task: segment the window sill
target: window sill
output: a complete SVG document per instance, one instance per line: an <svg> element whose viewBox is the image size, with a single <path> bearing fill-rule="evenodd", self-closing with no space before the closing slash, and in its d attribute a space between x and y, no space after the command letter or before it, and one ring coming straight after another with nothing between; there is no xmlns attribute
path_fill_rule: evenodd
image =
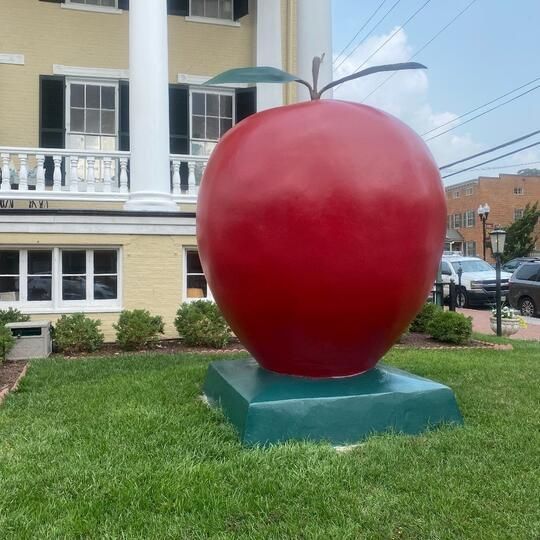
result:
<svg viewBox="0 0 540 540"><path fill-rule="evenodd" d="M225 26L236 27L240 27L241 23L237 21L216 18L193 16L186 16L185 20L189 22L208 24Z"/></svg>
<svg viewBox="0 0 540 540"><path fill-rule="evenodd" d="M122 14L123 10L121 9L102 6L89 5L83 4L61 3L60 6L64 9L68 9L80 11L95 12L109 14Z"/></svg>
<svg viewBox="0 0 540 540"><path fill-rule="evenodd" d="M14 303L9 303L11 304L2 308L3 309L7 309L8 307L12 307L18 309L25 314L32 315L64 314L79 313L81 312L86 313L120 313L123 309L120 307L107 307L93 306L81 307L80 305L76 307L60 307L56 308L50 307L36 307Z"/></svg>

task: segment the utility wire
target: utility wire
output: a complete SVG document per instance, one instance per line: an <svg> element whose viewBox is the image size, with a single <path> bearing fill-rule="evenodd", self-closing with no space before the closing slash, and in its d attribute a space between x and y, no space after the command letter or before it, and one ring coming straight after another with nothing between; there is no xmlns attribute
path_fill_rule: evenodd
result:
<svg viewBox="0 0 540 540"><path fill-rule="evenodd" d="M447 125L452 123L489 105L496 102L513 93L526 87L535 82L540 80L540 76L498 97L471 110L464 113L459 116L425 132L421 134L422 137Z"/></svg>
<svg viewBox="0 0 540 540"><path fill-rule="evenodd" d="M521 167L526 166L540 164L540 161L533 161L531 162L519 163L511 165L504 165L492 167L482 167L471 169L469 170L471 171L475 171L496 170ZM453 172L452 168L449 172Z"/></svg>
<svg viewBox="0 0 540 540"><path fill-rule="evenodd" d="M363 63L358 66L353 73L358 73L363 66L375 55L388 43L411 21L432 1L430 0L426 0L413 14L388 37ZM337 85L336 89L340 87L342 85Z"/></svg>
<svg viewBox="0 0 540 540"><path fill-rule="evenodd" d="M374 31L386 18L402 0L396 0L396 2L392 5L378 22L371 29L367 35L356 45L354 49L349 52L340 62L334 69L337 70L351 55L355 53L358 49L367 39Z"/></svg>
<svg viewBox="0 0 540 540"><path fill-rule="evenodd" d="M463 169L459 171L448 174L442 177L444 179L465 172L469 171L482 165L487 164L520 152L533 147L540 145L540 141L528 145L513 151L480 163L474 165L470 167Z"/></svg>
<svg viewBox="0 0 540 540"><path fill-rule="evenodd" d="M413 55L407 60L407 62L413 59L426 48L436 39L449 27L471 7L477 0L473 0L455 16L443 27L427 42ZM390 75L360 101L361 104L372 95L380 88L385 84L393 77L398 73L396 71Z"/></svg>
<svg viewBox="0 0 540 540"><path fill-rule="evenodd" d="M374 17L387 1L388 0L383 0L376 9L358 31L354 36L341 51L334 60L334 65L342 55L348 48L352 44Z"/></svg>
<svg viewBox="0 0 540 540"><path fill-rule="evenodd" d="M472 155L451 163L445 165L439 168L443 170L464 162L481 156L492 152L524 140L540 133L540 129L515 139L491 148L476 154Z"/></svg>
<svg viewBox="0 0 540 540"><path fill-rule="evenodd" d="M540 88L540 84L514 97L479 114L446 130L431 137L424 139L427 142L443 135L468 123L489 113L528 94L536 89Z"/></svg>

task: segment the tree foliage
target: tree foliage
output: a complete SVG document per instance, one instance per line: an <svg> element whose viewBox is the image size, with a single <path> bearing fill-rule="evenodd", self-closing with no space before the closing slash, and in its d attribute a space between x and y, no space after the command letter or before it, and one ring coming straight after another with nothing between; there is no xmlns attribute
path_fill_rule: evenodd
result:
<svg viewBox="0 0 540 540"><path fill-rule="evenodd" d="M540 176L540 169L536 168L528 168L520 170L516 173L519 175L526 176Z"/></svg>
<svg viewBox="0 0 540 540"><path fill-rule="evenodd" d="M507 235L503 257L503 263L514 258L528 256L535 248L537 237L534 232L540 216L538 209L538 201L533 205L527 204L524 210L522 218L517 220L507 228Z"/></svg>

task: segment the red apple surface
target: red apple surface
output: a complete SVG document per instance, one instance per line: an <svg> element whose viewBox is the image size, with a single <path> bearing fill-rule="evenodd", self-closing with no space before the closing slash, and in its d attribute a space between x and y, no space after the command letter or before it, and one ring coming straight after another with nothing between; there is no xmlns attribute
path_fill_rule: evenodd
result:
<svg viewBox="0 0 540 540"><path fill-rule="evenodd" d="M238 338L263 368L285 374L312 377L337 377L357 374L371 369L402 334L425 301L432 286L443 249L446 229L446 202L438 168L422 139L401 121L376 109L353 103L330 100L319 100L263 111L242 121L225 135L211 155L201 186L197 214L197 233L202 265L216 301Z"/></svg>

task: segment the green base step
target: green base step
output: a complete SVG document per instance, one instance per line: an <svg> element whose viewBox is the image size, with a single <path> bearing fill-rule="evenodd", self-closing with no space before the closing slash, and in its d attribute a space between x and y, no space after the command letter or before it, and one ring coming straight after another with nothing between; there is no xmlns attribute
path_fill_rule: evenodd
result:
<svg viewBox="0 0 540 540"><path fill-rule="evenodd" d="M365 373L348 378L312 379L284 375L264 370L253 358L234 361L217 361L210 364L203 391L212 405L221 407L225 415L238 431L242 442L247 445L263 445L291 440L327 441L335 445L353 444L372 434L392 430L408 434L417 434L442 423L462 424L462 419L452 389L441 384L382 364Z"/></svg>

